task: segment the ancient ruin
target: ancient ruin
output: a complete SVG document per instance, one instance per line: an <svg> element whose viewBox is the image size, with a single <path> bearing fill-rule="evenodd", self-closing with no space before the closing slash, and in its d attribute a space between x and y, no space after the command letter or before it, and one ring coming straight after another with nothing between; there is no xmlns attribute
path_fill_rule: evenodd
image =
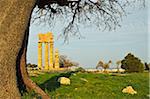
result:
<svg viewBox="0 0 150 99"><path fill-rule="evenodd" d="M55 56L54 53L54 39L53 41L54 37L53 34L50 32L44 34L40 33L38 35L39 39L38 44L38 69L41 70L54 70L59 69L60 65L59 67L59 53L57 48L55 51ZM43 59L42 56L43 58L42 50L44 49L44 64L43 63ZM45 45L44 46L44 48L41 46Z"/></svg>

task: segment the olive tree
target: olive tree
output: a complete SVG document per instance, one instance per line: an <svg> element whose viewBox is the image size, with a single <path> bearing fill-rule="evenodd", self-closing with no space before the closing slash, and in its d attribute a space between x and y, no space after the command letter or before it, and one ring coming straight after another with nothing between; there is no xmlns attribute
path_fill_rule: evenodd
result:
<svg viewBox="0 0 150 99"><path fill-rule="evenodd" d="M37 93L39 93L43 98L47 98L50 97L33 82L29 78L26 69L26 55L28 40L30 23L31 21L31 14L33 13L36 15L32 17L32 21L37 20L39 20L52 21L54 17L61 16L59 15L65 16L69 20L68 23L64 29L64 36L67 40L69 34L75 34L79 33L78 30L78 25L83 22L95 22L96 25L101 28L106 29L113 29L117 26L119 26L119 21L121 18L124 13L125 15L125 8L126 6L134 4L134 2L145 1L143 0L0 0L0 16L1 14L0 21L0 89L1 87L0 94L0 98L3 99L12 99L19 98L21 97L21 93L25 91L26 87L28 89L32 89Z"/></svg>

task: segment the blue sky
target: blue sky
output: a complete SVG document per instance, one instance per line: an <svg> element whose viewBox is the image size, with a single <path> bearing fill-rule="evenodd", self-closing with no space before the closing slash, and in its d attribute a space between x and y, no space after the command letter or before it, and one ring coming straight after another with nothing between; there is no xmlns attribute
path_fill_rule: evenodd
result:
<svg viewBox="0 0 150 99"><path fill-rule="evenodd" d="M45 33L51 31L54 33L55 38L55 42L54 46L59 49L60 54L65 55L67 55L70 59L78 62L82 66L86 68L95 68L96 65L99 60L103 60L107 62L110 60L114 61L113 62L112 67L115 67L115 62L124 58L125 55L130 52L141 59L143 61L145 61L150 62L150 55L148 52L149 47L150 47L148 43L148 38L150 35L148 35L148 27L150 23L149 21L148 23L148 11L147 7L145 8L129 10L128 13L130 13L126 16L122 18L124 19L120 22L121 26L122 27L118 27L116 30L110 31L100 31L95 27L93 26L81 28L81 33L84 37L83 39L79 39L75 37L70 38L69 43L70 44L63 44L63 39L57 39L60 33L62 33L63 32L59 29L60 25L56 24L54 28L50 28L49 26L45 25L46 26L43 25L31 24L30 31L29 41L27 57L27 62L37 64L37 46L38 38L37 34L40 33Z"/></svg>

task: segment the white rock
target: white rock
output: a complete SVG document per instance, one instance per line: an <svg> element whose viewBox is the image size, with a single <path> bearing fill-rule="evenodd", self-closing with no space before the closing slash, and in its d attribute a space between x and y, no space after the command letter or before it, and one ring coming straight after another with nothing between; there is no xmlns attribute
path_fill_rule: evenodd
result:
<svg viewBox="0 0 150 99"><path fill-rule="evenodd" d="M83 81L88 82L88 80L84 78L79 78Z"/></svg>
<svg viewBox="0 0 150 99"><path fill-rule="evenodd" d="M121 91L124 93L133 94L137 94L137 92L131 87L133 86L128 86Z"/></svg>
<svg viewBox="0 0 150 99"><path fill-rule="evenodd" d="M77 76L75 75L77 74L73 73L74 76Z"/></svg>
<svg viewBox="0 0 150 99"><path fill-rule="evenodd" d="M65 77L60 77L58 80L59 83L60 81L60 84L65 85L70 85L70 79Z"/></svg>

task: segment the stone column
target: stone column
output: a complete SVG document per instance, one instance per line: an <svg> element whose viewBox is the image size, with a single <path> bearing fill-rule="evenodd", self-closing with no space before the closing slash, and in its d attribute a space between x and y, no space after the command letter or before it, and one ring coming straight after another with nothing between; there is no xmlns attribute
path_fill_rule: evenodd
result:
<svg viewBox="0 0 150 99"><path fill-rule="evenodd" d="M49 64L49 70L52 70L53 68L53 56L54 58L53 51L53 46L54 46L53 42L50 42L50 64L49 62L50 66Z"/></svg>
<svg viewBox="0 0 150 99"><path fill-rule="evenodd" d="M55 64L54 62L55 69L59 69L60 68L59 65L59 53L57 48L55 51Z"/></svg>
<svg viewBox="0 0 150 99"><path fill-rule="evenodd" d="M38 69L41 70L42 68L42 42L38 42Z"/></svg>
<svg viewBox="0 0 150 99"><path fill-rule="evenodd" d="M48 70L49 69L49 65L48 56L49 55L48 52L48 43L47 42L43 43L45 44L45 70Z"/></svg>

